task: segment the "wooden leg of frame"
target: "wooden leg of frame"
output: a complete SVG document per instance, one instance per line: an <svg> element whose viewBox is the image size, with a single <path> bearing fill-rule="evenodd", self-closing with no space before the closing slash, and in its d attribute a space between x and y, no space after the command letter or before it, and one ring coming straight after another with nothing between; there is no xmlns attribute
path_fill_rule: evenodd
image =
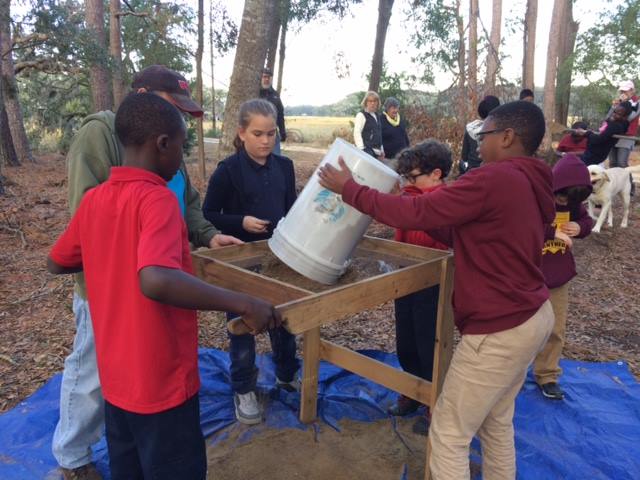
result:
<svg viewBox="0 0 640 480"><path fill-rule="evenodd" d="M434 352L434 361L431 396L431 411L435 406L439 395L442 389L444 381L453 353L453 341L454 325L452 308L451 303L451 296L453 288L453 263L451 258L441 260L440 294L439 294L436 330L436 338ZM431 444L428 438L426 452L425 480L430 480L431 477L429 468L431 452Z"/></svg>
<svg viewBox="0 0 640 480"><path fill-rule="evenodd" d="M301 422L306 423L311 423L316 419L317 413L318 378L320 355L320 328L316 327L303 333L303 368L300 417Z"/></svg>

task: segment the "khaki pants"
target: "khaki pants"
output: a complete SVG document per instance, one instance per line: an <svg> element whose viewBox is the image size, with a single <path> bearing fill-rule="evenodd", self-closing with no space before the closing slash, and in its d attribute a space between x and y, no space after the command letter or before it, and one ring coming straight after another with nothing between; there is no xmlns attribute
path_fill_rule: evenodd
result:
<svg viewBox="0 0 640 480"><path fill-rule="evenodd" d="M565 338L568 301L568 283L556 288L550 290L550 299L555 317L555 323L551 334L544 348L535 358L533 371L537 382L540 385L552 382L557 382L563 370L559 367L559 362L563 349Z"/></svg>
<svg viewBox="0 0 640 480"><path fill-rule="evenodd" d="M492 334L478 335L463 335L455 351L443 385L443 389L435 405L429 435L432 448L430 470L434 480L452 479L457 480L468 479L470 475L469 462L469 445L476 432L481 442L483 455L483 479L488 480L506 480L515 479L515 454L513 420L514 401L524 381L528 366L546 342L554 323L553 312L550 302L546 301L533 317L517 327Z"/></svg>

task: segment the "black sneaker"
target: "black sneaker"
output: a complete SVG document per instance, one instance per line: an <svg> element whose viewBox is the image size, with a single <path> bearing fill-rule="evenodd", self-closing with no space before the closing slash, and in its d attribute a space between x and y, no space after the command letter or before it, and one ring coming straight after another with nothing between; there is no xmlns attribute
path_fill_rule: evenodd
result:
<svg viewBox="0 0 640 480"><path fill-rule="evenodd" d="M418 410L421 404L418 402L410 398L403 395L400 395L395 403L387 409L388 413L393 416L404 416L412 413Z"/></svg>
<svg viewBox="0 0 640 480"><path fill-rule="evenodd" d="M564 397L564 393L556 382L551 382L539 386L544 397L554 400L562 400Z"/></svg>

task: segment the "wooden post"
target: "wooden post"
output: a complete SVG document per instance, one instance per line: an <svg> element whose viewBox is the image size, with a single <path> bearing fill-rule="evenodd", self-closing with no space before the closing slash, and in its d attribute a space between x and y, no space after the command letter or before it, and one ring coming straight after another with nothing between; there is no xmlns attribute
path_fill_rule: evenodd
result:
<svg viewBox="0 0 640 480"><path fill-rule="evenodd" d="M452 256L441 260L440 281L440 286L438 304L438 310L436 324L436 338L435 342L431 397L431 411L435 406L439 395L442 389L444 381L453 353L453 336L454 330L453 313L451 303L451 296L453 288L453 265ZM427 440L425 474L425 480L430 480L430 468L431 444L428 436Z"/></svg>
<svg viewBox="0 0 640 480"><path fill-rule="evenodd" d="M316 419L317 411L318 376L319 372L320 350L320 326L307 331L303 335L303 369L302 386L300 410L300 421L304 423L311 423Z"/></svg>

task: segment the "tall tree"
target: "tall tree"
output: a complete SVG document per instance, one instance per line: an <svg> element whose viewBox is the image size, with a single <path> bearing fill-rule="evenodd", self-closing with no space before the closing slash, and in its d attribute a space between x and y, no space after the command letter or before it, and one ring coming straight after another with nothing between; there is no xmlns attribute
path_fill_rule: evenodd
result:
<svg viewBox="0 0 640 480"><path fill-rule="evenodd" d="M572 1L568 1L565 10L565 17L562 23L563 29L561 34L558 57L558 68L556 89L556 109L555 118L557 122L564 125L567 123L571 90L571 84L574 60L574 51L577 34L579 27L579 23L574 20L572 9Z"/></svg>
<svg viewBox="0 0 640 480"><path fill-rule="evenodd" d="M215 85L214 61L215 53L222 55L226 54L232 48L236 46L238 34L238 28L236 24L230 17L226 8L221 3L210 0L209 23L209 27L211 82L211 100L212 128L215 133L217 131L216 122L216 102L217 104Z"/></svg>
<svg viewBox="0 0 640 480"><path fill-rule="evenodd" d="M278 70L277 85L276 89L280 95L282 91L283 77L286 54L286 38L289 25L290 15L289 11L291 2L290 0L281 0L281 7L279 47L278 62Z"/></svg>
<svg viewBox="0 0 640 480"><path fill-rule="evenodd" d="M8 118L4 102L2 101L2 107L0 111L0 144L2 144L2 158L7 166L16 166L20 165L15 149L10 131ZM0 100L3 100L1 96ZM0 89L0 94L2 93Z"/></svg>
<svg viewBox="0 0 640 480"><path fill-rule="evenodd" d="M492 9L492 20L487 59L487 68L485 82L485 89L487 93L494 93L497 73L499 66L499 50L501 38L502 10L502 0L493 0Z"/></svg>
<svg viewBox="0 0 640 480"><path fill-rule="evenodd" d="M219 147L219 157L223 158L233 152L233 142L236 132L239 108L243 102L258 95L260 86L260 78L267 52L270 17L275 12L275 0L245 0L244 8L234 63L224 114L222 138Z"/></svg>
<svg viewBox="0 0 640 480"><path fill-rule="evenodd" d="M394 0L379 0L378 7L378 16L374 51L368 89L371 91L378 91L383 68L384 49L386 40L386 36L393 8Z"/></svg>
<svg viewBox="0 0 640 480"><path fill-rule="evenodd" d="M269 44L267 52L266 67L273 72L275 67L275 63L278 47L278 42L281 26L282 6L283 0L276 0L276 10L271 18L272 22L270 26L269 37Z"/></svg>
<svg viewBox="0 0 640 480"><path fill-rule="evenodd" d="M470 0L469 7L469 42L468 65L468 82L470 93L470 103L473 109L475 109L478 102L477 69L477 50L478 43L477 36L477 23L479 15L479 9L478 0Z"/></svg>
<svg viewBox="0 0 640 480"><path fill-rule="evenodd" d="M106 49L106 43L104 27L105 15L104 8L104 4L102 0L85 0L85 11L87 30L92 34L93 40L93 49L90 70L91 87L94 111L108 110L112 108L112 103L109 85L109 72L104 61Z"/></svg>
<svg viewBox="0 0 640 480"><path fill-rule="evenodd" d="M527 0L524 22L523 49L523 62L522 87L534 90L534 68L535 46L537 20L538 0Z"/></svg>
<svg viewBox="0 0 640 480"><path fill-rule="evenodd" d="M123 78L122 46L121 33L121 23L120 0L110 0L110 25L109 48L111 57L114 110L117 109L124 98L126 91Z"/></svg>
<svg viewBox="0 0 640 480"><path fill-rule="evenodd" d="M577 42L575 67L576 71L583 74L593 83L607 83L611 84L632 77L640 71L640 56L636 53L640 51L640 5L639 0L623 0L619 5L601 9L600 17L595 25L581 34Z"/></svg>
<svg viewBox="0 0 640 480"><path fill-rule="evenodd" d="M18 162L33 162L33 158L31 150L24 126L22 110L19 99L19 93L14 71L12 38L11 29L10 0L0 0L0 53L2 57L0 66L1 74L1 85L2 95L5 105L5 111L11 139L14 147Z"/></svg>
<svg viewBox="0 0 640 480"><path fill-rule="evenodd" d="M468 112L468 104L465 92L465 79L466 81L465 68L466 53L465 48L465 32L462 15L460 10L461 6L460 0L455 0L456 21L458 36L458 54L457 58L458 62L458 70L459 74L458 79L458 89L459 111L463 113L464 118L460 119L463 123L466 123Z"/></svg>
<svg viewBox="0 0 640 480"><path fill-rule="evenodd" d="M554 122L555 108L556 81L558 66L558 56L562 24L567 4L570 0L554 0L554 4L550 29L547 53L547 60L544 91L543 110L547 126L545 137L542 146L543 150L547 150L550 146L551 140L551 128Z"/></svg>
<svg viewBox="0 0 640 480"><path fill-rule="evenodd" d="M198 0L198 43L196 53L196 100L201 106L203 102L203 89L202 66L202 60L204 48L204 0ZM197 118L196 124L198 148L197 153L201 177L204 181L206 178L206 171L204 145L204 134L203 125L204 115Z"/></svg>
<svg viewBox="0 0 640 480"><path fill-rule="evenodd" d="M211 94L212 100L211 105L212 129L215 135L216 129L216 95L215 88L214 57L214 39L213 0L210 0L209 21L209 27L210 59L211 81Z"/></svg>

